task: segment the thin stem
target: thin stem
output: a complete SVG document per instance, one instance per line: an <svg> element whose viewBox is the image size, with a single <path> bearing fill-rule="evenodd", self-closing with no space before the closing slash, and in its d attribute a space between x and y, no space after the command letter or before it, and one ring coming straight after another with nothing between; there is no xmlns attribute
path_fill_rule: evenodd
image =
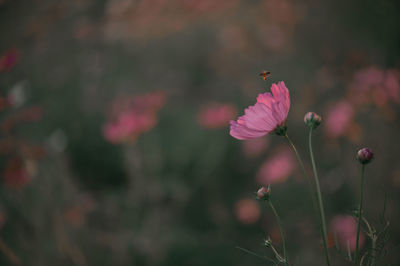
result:
<svg viewBox="0 0 400 266"><path fill-rule="evenodd" d="M270 247L275 255L275 256L278 260L280 262L284 261L286 259L282 258L282 257L272 244L271 245Z"/></svg>
<svg viewBox="0 0 400 266"><path fill-rule="evenodd" d="M310 191L314 202L315 203L315 198L310 177L308 176L305 170L305 168L300 156L294 144L291 140L287 134L285 134L285 137L293 150L296 156L298 162L301 168L302 172L306 179L309 186ZM313 205L315 206L317 205Z"/></svg>
<svg viewBox="0 0 400 266"><path fill-rule="evenodd" d="M356 266L358 262L359 242L360 227L362 218L363 197L363 192L364 174L365 166L363 163L361 173L360 192L360 202L358 212L358 223L357 228L356 245L354 259L354 266Z"/></svg>
<svg viewBox="0 0 400 266"><path fill-rule="evenodd" d="M375 235L372 240L372 244L371 257L371 261L370 266L374 266L375 262L376 252L376 243L377 239Z"/></svg>
<svg viewBox="0 0 400 266"><path fill-rule="evenodd" d="M317 195L319 207L319 211L321 221L322 235L323 241L326 260L326 262L328 266L330 265L330 261L328 248L327 239L327 234L325 216L324 209L320 187L318 175L314 158L312 146L312 133L313 129L311 128L310 127L309 138L309 148L311 160L312 165L314 174L315 182L317 191Z"/></svg>
<svg viewBox="0 0 400 266"><path fill-rule="evenodd" d="M368 228L369 233L368 235L372 238L374 234L373 230L369 223L365 217L362 217L362 219Z"/></svg>
<svg viewBox="0 0 400 266"><path fill-rule="evenodd" d="M235 248L242 250L242 251L252 255L259 258L263 260L266 260L274 263L276 262L272 259L266 256L262 256L256 253L244 248L238 246Z"/></svg>
<svg viewBox="0 0 400 266"><path fill-rule="evenodd" d="M274 214L278 224L280 231L282 240L283 248L283 254L285 262L285 265L289 266L286 250L286 243L283 229L281 221L279 216L271 200L268 200L268 203L272 210Z"/></svg>
<svg viewBox="0 0 400 266"><path fill-rule="evenodd" d="M301 169L304 176L307 181L309 188L313 204L314 209L318 214L318 206L316 202L316 198L315 195L311 181L310 177L308 176L301 158L294 144L291 140L287 134L285 134L285 138L286 138L288 142L296 156L296 157Z"/></svg>

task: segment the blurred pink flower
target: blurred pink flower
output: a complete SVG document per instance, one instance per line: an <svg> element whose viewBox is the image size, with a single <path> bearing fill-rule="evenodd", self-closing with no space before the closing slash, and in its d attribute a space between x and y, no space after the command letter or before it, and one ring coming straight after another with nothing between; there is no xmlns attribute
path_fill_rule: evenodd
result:
<svg viewBox="0 0 400 266"><path fill-rule="evenodd" d="M336 215L332 220L330 224L330 228L333 234L335 235L339 245L345 250L349 249L351 252L355 250L356 245L357 223L354 217L347 215ZM360 248L364 245L365 238L362 232L360 232L359 245Z"/></svg>
<svg viewBox="0 0 400 266"><path fill-rule="evenodd" d="M152 129L157 124L157 119L156 112L164 105L166 96L163 92L153 92L155 93L150 93L133 97L125 97L120 99L116 99L112 104L109 120L103 125L103 136L109 141L113 143L118 143L134 141L136 140L138 136Z"/></svg>
<svg viewBox="0 0 400 266"><path fill-rule="evenodd" d="M234 210L236 216L239 221L240 222L247 225L256 223L260 217L260 210L259 206L255 200L251 199L241 199L235 203Z"/></svg>
<svg viewBox="0 0 400 266"><path fill-rule="evenodd" d="M385 70L372 66L365 68L361 69L354 74L353 80L350 87L351 91L352 100L357 103L374 102L378 106L383 106L391 101L396 103L400 103L400 76L398 70Z"/></svg>
<svg viewBox="0 0 400 266"><path fill-rule="evenodd" d="M264 9L267 15L268 20L273 22L282 24L287 25L292 25L296 23L297 19L297 11L292 1L284 0L270 0L266 1L262 1L261 4L260 8L266 7Z"/></svg>
<svg viewBox="0 0 400 266"><path fill-rule="evenodd" d="M130 104L132 108L138 109L144 111L152 111L156 112L160 110L164 105L166 101L166 93L162 91L156 91L149 93L135 96L135 97L130 98Z"/></svg>
<svg viewBox="0 0 400 266"><path fill-rule="evenodd" d="M252 158L256 157L262 154L262 152L266 150L268 146L268 141L265 137L261 137L261 138L252 139L244 140L242 143L242 148L245 156Z"/></svg>
<svg viewBox="0 0 400 266"><path fill-rule="evenodd" d="M154 92L133 96L129 95L125 95L118 97L112 102L111 106L110 115L113 116L117 116L123 112L134 110L138 112L144 113L149 112L156 112L160 110L164 105L166 101L166 93L161 91L156 91Z"/></svg>
<svg viewBox="0 0 400 266"><path fill-rule="evenodd" d="M235 117L237 112L234 106L230 104L221 104L213 103L201 109L198 114L198 123L205 128L213 129L225 127L229 125L229 121Z"/></svg>
<svg viewBox="0 0 400 266"><path fill-rule="evenodd" d="M19 57L19 52L17 49L13 48L13 49L8 50L5 54L0 57L0 72L6 71L9 70L16 64Z"/></svg>
<svg viewBox="0 0 400 266"><path fill-rule="evenodd" d="M268 92L260 95L257 98L257 102L255 105L245 109L245 115L239 117L237 121L231 121L230 135L241 140L260 137L272 132L280 126L284 126L290 107L290 99L289 92L283 81L282 81L277 84L272 84L271 88L272 94Z"/></svg>
<svg viewBox="0 0 400 266"><path fill-rule="evenodd" d="M275 52L280 50L284 50L289 42L289 32L285 31L282 26L275 24L268 24L263 27L261 27L258 29L261 40L265 45L268 48L274 51Z"/></svg>
<svg viewBox="0 0 400 266"><path fill-rule="evenodd" d="M389 99L399 104L400 102L400 71L396 70L388 70L387 72L386 70L386 75L383 84Z"/></svg>
<svg viewBox="0 0 400 266"><path fill-rule="evenodd" d="M340 136L344 134L351 124L353 122L354 112L353 108L349 102L343 100L334 104L329 110L327 114L325 119L324 128L325 132L328 137L335 138Z"/></svg>
<svg viewBox="0 0 400 266"><path fill-rule="evenodd" d="M283 182L292 174L295 169L296 164L292 154L289 149L282 149L277 152L271 157L266 160L261 166L256 176L257 182L262 185L268 185Z"/></svg>
<svg viewBox="0 0 400 266"><path fill-rule="evenodd" d="M383 81L384 77L384 71L374 66L369 67L361 69L354 74L353 83L354 89L359 90L365 92L371 88L371 87L378 86Z"/></svg>

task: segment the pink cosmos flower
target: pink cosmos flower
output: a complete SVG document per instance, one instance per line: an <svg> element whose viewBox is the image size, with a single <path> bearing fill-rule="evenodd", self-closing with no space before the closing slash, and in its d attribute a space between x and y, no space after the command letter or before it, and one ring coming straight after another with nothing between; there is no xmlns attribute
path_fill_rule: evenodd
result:
<svg viewBox="0 0 400 266"><path fill-rule="evenodd" d="M247 225L256 223L260 217L261 214L259 206L255 200L251 199L242 199L238 201L237 201L234 207L234 211L237 218L240 222Z"/></svg>
<svg viewBox="0 0 400 266"><path fill-rule="evenodd" d="M198 123L205 128L212 129L221 128L229 125L229 121L234 118L236 114L236 110L234 106L230 104L220 104L214 103L201 109L198 115Z"/></svg>
<svg viewBox="0 0 400 266"><path fill-rule="evenodd" d="M284 134L286 128L285 124L290 106L290 99L289 92L283 81L282 81L277 84L272 84L271 88L272 94L268 92L258 95L256 104L245 109L245 114L237 119L237 121L231 121L230 134L232 137L242 140L256 138L274 132L278 134Z"/></svg>
<svg viewBox="0 0 400 266"><path fill-rule="evenodd" d="M331 230L335 236L337 240L339 245L345 250L349 249L351 252L355 250L356 245L357 223L353 216L347 215L336 215L332 220L330 226ZM362 232L360 232L359 244L360 248L364 245L365 238Z"/></svg>
<svg viewBox="0 0 400 266"><path fill-rule="evenodd" d="M292 174L295 169L295 160L290 150L288 149L279 150L279 151L261 165L256 178L258 183L262 185L268 185L283 182Z"/></svg>

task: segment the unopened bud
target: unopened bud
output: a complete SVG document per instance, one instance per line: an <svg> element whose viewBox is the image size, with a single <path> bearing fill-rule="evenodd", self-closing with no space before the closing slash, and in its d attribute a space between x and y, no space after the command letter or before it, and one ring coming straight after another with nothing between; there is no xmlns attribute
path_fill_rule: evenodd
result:
<svg viewBox="0 0 400 266"><path fill-rule="evenodd" d="M270 186L266 187L261 187L257 192L257 198L261 200L269 200L271 191L270 188Z"/></svg>
<svg viewBox="0 0 400 266"><path fill-rule="evenodd" d="M321 116L313 112L307 112L305 116L304 117L304 121L306 125L313 129L317 128L320 124L321 124L322 120Z"/></svg>
<svg viewBox="0 0 400 266"><path fill-rule="evenodd" d="M357 152L357 158L360 162L362 164L367 164L373 160L374 156L373 152L368 148L363 148Z"/></svg>
<svg viewBox="0 0 400 266"><path fill-rule="evenodd" d="M354 209L354 211L353 209L351 213L352 215L352 216L356 218L360 217L360 211L358 209ZM362 215L364 213L362 209L361 212Z"/></svg>
<svg viewBox="0 0 400 266"><path fill-rule="evenodd" d="M268 238L264 240L264 244L266 247L270 247L272 243L271 239L270 238L269 236Z"/></svg>

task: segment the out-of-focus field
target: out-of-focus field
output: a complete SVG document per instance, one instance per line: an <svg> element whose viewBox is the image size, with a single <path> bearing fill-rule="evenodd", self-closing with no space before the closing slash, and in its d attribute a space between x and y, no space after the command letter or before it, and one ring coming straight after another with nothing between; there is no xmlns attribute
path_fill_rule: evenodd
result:
<svg viewBox="0 0 400 266"><path fill-rule="evenodd" d="M268 234L279 248L280 236L275 219L266 205L255 200L254 193L260 185L271 184L274 202L285 227L290 257L294 265L323 265L323 250L306 183L285 139L274 134L255 140L239 141L229 136L229 121L243 114L245 108L255 103L258 94L267 91L273 82L284 81L291 93L291 108L287 122L289 135L298 147L311 174L307 146L308 129L302 120L307 111L318 112L324 119L315 133L314 146L324 199L334 265L353 265L336 251L332 239L339 237L338 248L345 253L352 236L348 236L348 215L358 205L360 165L354 158L358 149L368 145L375 153L375 160L366 167L365 200L365 215L372 224L379 225L387 195L385 218L390 221L389 237L381 265L398 265L400 237L399 191L400 187L399 143L400 89L400 6L398 1L377 1L201 0L107 0L35 1L0 0L0 265L58 266L147 265L177 266L230 265L268 265L265 261L239 250L237 246L271 257L271 251L262 244ZM273 74L265 81L257 75L265 69ZM363 232L363 252L367 252L371 245Z"/></svg>

